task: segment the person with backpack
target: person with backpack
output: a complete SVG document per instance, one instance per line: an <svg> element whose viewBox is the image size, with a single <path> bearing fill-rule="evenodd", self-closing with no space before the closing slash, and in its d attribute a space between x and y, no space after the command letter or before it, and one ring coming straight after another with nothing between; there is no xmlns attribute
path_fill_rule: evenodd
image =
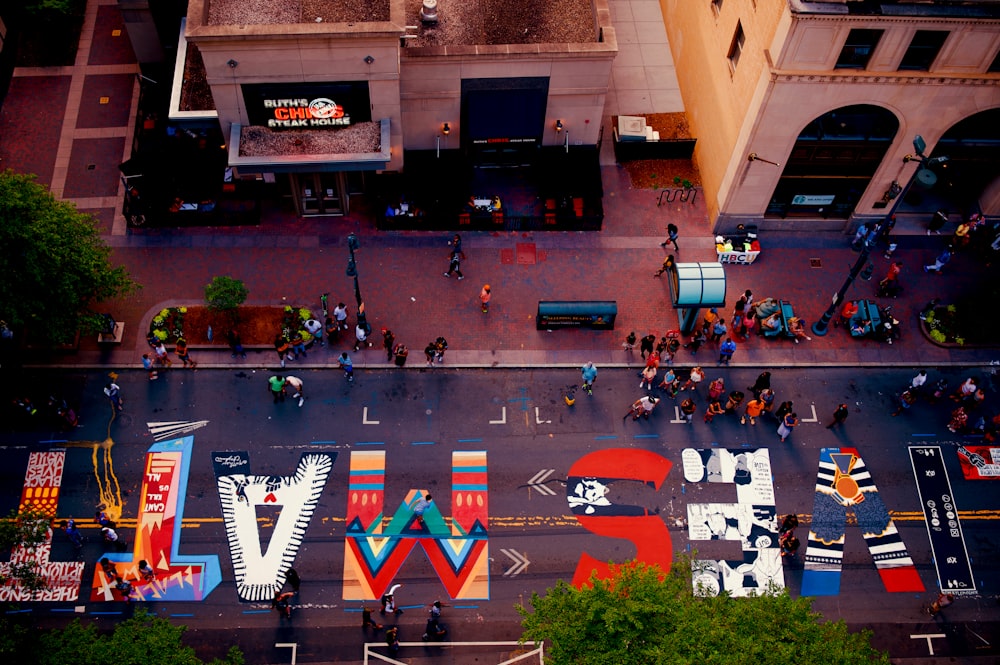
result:
<svg viewBox="0 0 1000 665"><path fill-rule="evenodd" d="M281 618L291 620L291 598L295 595L291 591L282 593L280 590L275 592L275 596L272 602L272 609L277 610Z"/></svg>

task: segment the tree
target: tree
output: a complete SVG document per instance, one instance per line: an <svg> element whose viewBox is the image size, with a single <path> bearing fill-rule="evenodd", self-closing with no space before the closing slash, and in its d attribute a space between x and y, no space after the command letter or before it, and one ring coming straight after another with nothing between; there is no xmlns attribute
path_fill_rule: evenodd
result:
<svg viewBox="0 0 1000 665"><path fill-rule="evenodd" d="M521 640L550 641L547 661L556 665L617 665L621 663L684 665L801 664L846 665L878 663L889 665L888 655L870 646L870 632L849 633L843 621L827 622L812 610L809 598L791 598L786 591L774 589L752 598L700 597L692 591L689 560L681 560L665 575L660 568L639 563L612 564L612 576L602 580L593 575L588 586L578 589L561 580L542 597L533 592L530 604L533 611L518 605L524 631Z"/></svg>
<svg viewBox="0 0 1000 665"><path fill-rule="evenodd" d="M14 328L26 326L34 340L49 344L70 341L77 331L93 332L100 329L102 320L95 308L99 302L130 293L138 287L122 266L111 266L110 249L101 239L93 219L88 215L78 212L71 203L56 200L46 188L34 181L34 176L7 171L0 173L0 220L0 273L5 276L0 282L0 317Z"/></svg>
<svg viewBox="0 0 1000 665"><path fill-rule="evenodd" d="M33 550L45 542L48 536L51 521L48 515L29 504L21 510L14 509L5 520L0 520L0 550L11 550L19 547L25 550ZM32 556L19 563L6 562L0 572L0 585L13 581L24 589L35 592L46 588L46 579L38 572L38 563Z"/></svg>
<svg viewBox="0 0 1000 665"><path fill-rule="evenodd" d="M211 283L205 286L205 298L209 308L218 311L235 311L248 297L249 292L244 283L240 280L227 276L216 276Z"/></svg>

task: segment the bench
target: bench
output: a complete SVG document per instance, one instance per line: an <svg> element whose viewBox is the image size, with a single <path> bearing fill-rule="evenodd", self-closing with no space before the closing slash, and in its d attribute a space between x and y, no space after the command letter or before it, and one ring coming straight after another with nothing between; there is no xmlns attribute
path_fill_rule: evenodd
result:
<svg viewBox="0 0 1000 665"><path fill-rule="evenodd" d="M881 323L881 316L877 305L874 301L868 300L859 300L854 302L858 309L854 315L850 320L850 330L852 337L865 337L878 328ZM855 326L867 320L871 325L866 327L863 331L856 331Z"/></svg>
<svg viewBox="0 0 1000 665"><path fill-rule="evenodd" d="M795 316L792 305L788 301L779 300L779 310L780 327L773 329L768 329L762 325L760 329L761 333L764 337L776 337L780 336L791 337L795 336L789 331L788 320Z"/></svg>

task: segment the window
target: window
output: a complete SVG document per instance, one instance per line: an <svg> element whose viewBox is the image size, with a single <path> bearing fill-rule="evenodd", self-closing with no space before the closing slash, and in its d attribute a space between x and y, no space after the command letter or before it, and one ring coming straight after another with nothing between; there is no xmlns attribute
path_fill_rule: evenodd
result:
<svg viewBox="0 0 1000 665"><path fill-rule="evenodd" d="M745 35L740 22L738 22L736 28L735 34L727 55L731 72L735 72L737 66L742 52L745 41Z"/></svg>
<svg viewBox="0 0 1000 665"><path fill-rule="evenodd" d="M948 31L922 30L917 30L899 65L898 70L905 70L928 71L948 35Z"/></svg>
<svg viewBox="0 0 1000 665"><path fill-rule="evenodd" d="M852 29L849 34L836 64L835 68L844 68L865 69L869 60L883 33L883 30L869 29Z"/></svg>
<svg viewBox="0 0 1000 665"><path fill-rule="evenodd" d="M717 17L721 12L722 7L723 3L723 0L712 0L711 4L714 13Z"/></svg>

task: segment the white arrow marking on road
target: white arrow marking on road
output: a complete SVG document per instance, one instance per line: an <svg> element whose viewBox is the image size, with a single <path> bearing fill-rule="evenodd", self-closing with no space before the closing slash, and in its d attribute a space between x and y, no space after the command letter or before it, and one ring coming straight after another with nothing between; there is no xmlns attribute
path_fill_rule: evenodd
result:
<svg viewBox="0 0 1000 665"><path fill-rule="evenodd" d="M489 424L493 425L502 424L506 424L506 407L504 406L501 411L501 420L489 420Z"/></svg>
<svg viewBox="0 0 1000 665"><path fill-rule="evenodd" d="M818 418L814 404L810 404L811 414L812 412L812 418L800 418L800 422L804 423L809 422L818 422Z"/></svg>
<svg viewBox="0 0 1000 665"><path fill-rule="evenodd" d="M158 441L187 433L206 426L210 422L206 419L201 421L175 421L147 422L147 426L153 436L154 440Z"/></svg>
<svg viewBox="0 0 1000 665"><path fill-rule="evenodd" d="M528 482L528 486L545 495L553 496L557 493L550 488L543 484L550 475L555 472L555 469L540 469Z"/></svg>
<svg viewBox="0 0 1000 665"><path fill-rule="evenodd" d="M675 412L674 417L670 422L673 423L687 423L686 418L682 417L679 406L673 406Z"/></svg>
<svg viewBox="0 0 1000 665"><path fill-rule="evenodd" d="M540 418L539 411L540 411L539 407L535 407L536 423L537 424L551 423L553 421L549 420L543 420Z"/></svg>
<svg viewBox="0 0 1000 665"><path fill-rule="evenodd" d="M503 573L503 576L515 576L524 571L530 563L526 556L512 549L501 549L501 552L510 558L515 563Z"/></svg>
<svg viewBox="0 0 1000 665"><path fill-rule="evenodd" d="M291 648L292 652L291 657L291 665L296 665L297 647L297 643L275 643L275 648Z"/></svg>
<svg viewBox="0 0 1000 665"><path fill-rule="evenodd" d="M368 407L363 407L363 424L368 425L376 425L380 424L380 420L368 420Z"/></svg>

